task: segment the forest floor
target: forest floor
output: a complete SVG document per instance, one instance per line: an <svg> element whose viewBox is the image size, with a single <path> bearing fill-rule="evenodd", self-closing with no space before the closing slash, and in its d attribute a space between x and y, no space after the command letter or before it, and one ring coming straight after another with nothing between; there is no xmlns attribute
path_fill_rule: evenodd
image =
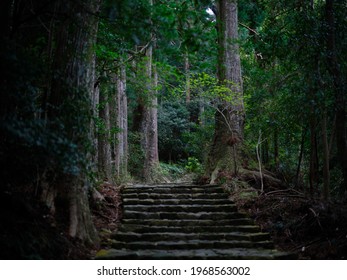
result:
<svg viewBox="0 0 347 280"><path fill-rule="evenodd" d="M253 188L243 188L231 192L231 198L238 206L240 211L246 212L260 226L262 230L271 234L276 247L280 250L297 253L300 259L347 259L347 202L327 202L317 198L309 198L302 193L290 188L288 189L278 189L266 191L259 196L259 191Z"/></svg>

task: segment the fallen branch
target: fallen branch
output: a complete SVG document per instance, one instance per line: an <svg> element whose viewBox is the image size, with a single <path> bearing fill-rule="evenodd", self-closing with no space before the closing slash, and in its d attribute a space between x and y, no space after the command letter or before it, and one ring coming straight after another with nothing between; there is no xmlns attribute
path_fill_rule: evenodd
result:
<svg viewBox="0 0 347 280"><path fill-rule="evenodd" d="M259 166L259 170L261 185L261 193L265 192L264 191L264 186L262 170L261 157L260 158L261 150L261 146L262 140L261 138L262 134L260 129L259 131L259 135L258 142L256 146L256 152Z"/></svg>
<svg viewBox="0 0 347 280"><path fill-rule="evenodd" d="M311 208L308 209L313 213L313 214L316 219L318 224L320 227L323 232L324 230L320 222L319 218L319 214L318 214Z"/></svg>
<svg viewBox="0 0 347 280"><path fill-rule="evenodd" d="M297 193L300 196L304 197L306 196L302 193L293 189L283 189L285 190L281 190L271 191L264 194L266 196L275 194L279 193L290 192L292 191Z"/></svg>

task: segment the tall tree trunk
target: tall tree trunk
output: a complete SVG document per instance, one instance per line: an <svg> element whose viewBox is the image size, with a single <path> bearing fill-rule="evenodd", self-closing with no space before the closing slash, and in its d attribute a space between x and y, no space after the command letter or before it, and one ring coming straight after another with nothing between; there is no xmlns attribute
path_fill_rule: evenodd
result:
<svg viewBox="0 0 347 280"><path fill-rule="evenodd" d="M341 72L338 59L337 51L336 46L336 32L335 21L334 0L326 0L326 21L328 29L327 32L327 39L326 37L328 55L327 56L327 60L328 70L332 78L333 82L333 87L335 94L336 120L336 137L337 149L341 166L342 171L344 180L344 190L347 195L347 146L346 123L346 105L345 92L344 85L342 81Z"/></svg>
<svg viewBox="0 0 347 280"><path fill-rule="evenodd" d="M296 173L296 178L295 182L296 186L299 186L300 176L302 162L304 151L305 142L306 134L306 128L303 128L302 130L301 137L300 150L299 155L297 168Z"/></svg>
<svg viewBox="0 0 347 280"><path fill-rule="evenodd" d="M186 92L186 104L189 104L191 100L191 93L190 76L190 72L189 55L188 50L186 50L184 54L184 71L186 78L185 90Z"/></svg>
<svg viewBox="0 0 347 280"><path fill-rule="evenodd" d="M274 151L274 158L275 170L278 171L279 169L279 140L278 129L276 126L274 129L274 147L273 145Z"/></svg>
<svg viewBox="0 0 347 280"><path fill-rule="evenodd" d="M119 130L116 135L115 148L115 167L116 175L119 177L125 176L127 173L128 146L128 131L127 108L126 83L126 70L124 65L119 68L116 77L116 83L117 87L116 100L117 114L116 121L116 125Z"/></svg>
<svg viewBox="0 0 347 280"><path fill-rule="evenodd" d="M148 47L146 51L146 67L145 65L146 88L147 96L145 97L144 104L142 104L143 112L143 116L141 121L142 143L142 148L145 154L145 158L144 162L143 173L144 180L147 182L152 182L156 180L159 162L158 151L158 141L157 118L157 104L158 106L157 97L158 75L155 65L153 63L153 46L154 42L151 42ZM149 0L149 4L153 7L153 0ZM151 34L152 37L155 34Z"/></svg>
<svg viewBox="0 0 347 280"><path fill-rule="evenodd" d="M58 14L65 15L65 20L58 22L54 37L55 45L51 94L49 98L50 108L48 115L54 129L62 135L67 137L71 143L77 147L81 155L87 155L88 130L90 126L90 119L87 117L92 105L91 99L94 83L93 76L93 46L96 40L97 24L97 19L95 15L99 9L100 0L91 0L83 1L83 6L80 1L61 1L56 1ZM69 217L68 231L71 236L90 242L96 242L97 236L91 218L88 202L88 183L83 171L84 167L80 165L80 171L71 172L57 179L55 184L52 188L55 193L55 201L61 201L55 205L56 213L68 213Z"/></svg>
<svg viewBox="0 0 347 280"><path fill-rule="evenodd" d="M98 134L96 126L95 120L99 118L99 114L98 107L100 100L100 87L95 80L94 87L92 93L93 93L91 98L92 116L90 124L90 136L89 136L92 142L92 151L91 160L92 164L93 164L92 169L93 173L98 171L99 162L98 160L99 156L99 152L98 151L99 149Z"/></svg>
<svg viewBox="0 0 347 280"><path fill-rule="evenodd" d="M328 199L329 198L330 188L330 173L329 160L330 162L329 149L328 137L327 126L327 110L325 109L323 114L322 125L322 130L323 158L323 193L324 199Z"/></svg>
<svg viewBox="0 0 347 280"><path fill-rule="evenodd" d="M211 183L215 180L220 170L228 170L236 174L240 165L241 155L241 149L243 142L244 116L243 91L239 47L237 42L238 38L238 17L237 0L219 0L218 4L218 40L219 46L218 69L218 78L220 83L230 89L233 99L231 103L225 101L221 101L215 117L216 122L213 146L209 156L208 172L211 176Z"/></svg>
<svg viewBox="0 0 347 280"><path fill-rule="evenodd" d="M99 146L98 153L98 159L99 173L107 180L113 182L112 170L112 166L111 137L111 121L110 104L109 98L107 92L102 92L99 96L99 117L103 124L99 131L98 148Z"/></svg>
<svg viewBox="0 0 347 280"><path fill-rule="evenodd" d="M155 181L156 173L159 162L158 149L158 135L157 112L157 108L158 104L157 99L158 74L156 68L156 67L153 63L153 50L151 46L148 50L147 72L148 82L147 89L148 87L148 104L145 108L144 131L145 139L145 156L144 173L144 177L145 181L150 182Z"/></svg>
<svg viewBox="0 0 347 280"><path fill-rule="evenodd" d="M316 130L316 121L314 113L314 109L311 110L310 131L310 164L309 171L310 169L309 176L310 194L313 195L318 182L318 178L317 151Z"/></svg>

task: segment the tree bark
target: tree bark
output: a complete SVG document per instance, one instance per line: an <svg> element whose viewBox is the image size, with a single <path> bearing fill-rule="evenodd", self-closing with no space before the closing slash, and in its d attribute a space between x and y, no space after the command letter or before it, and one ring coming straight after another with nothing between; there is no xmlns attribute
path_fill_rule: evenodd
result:
<svg viewBox="0 0 347 280"><path fill-rule="evenodd" d="M274 129L274 148L273 146L274 150L274 158L275 170L278 171L279 169L279 142L278 129L276 126Z"/></svg>
<svg viewBox="0 0 347 280"><path fill-rule="evenodd" d="M55 46L51 93L49 100L50 108L48 114L54 129L67 137L77 147L81 154L87 154L88 131L90 124L90 120L87 116L92 106L91 98L94 86L93 61L93 46L96 40L97 24L97 17L93 15L98 12L100 1L96 0L81 1L56 1L57 10L64 20L58 21L54 37ZM82 170L86 167L80 166L80 171L62 176L56 180L55 187L56 194L55 201L62 201L56 209L69 215L68 231L71 236L79 238L85 242L95 243L98 238L91 219L88 202L88 182Z"/></svg>
<svg viewBox="0 0 347 280"><path fill-rule="evenodd" d="M330 190L330 173L329 160L330 162L329 149L328 137L327 126L327 112L325 108L323 115L322 124L322 134L323 154L323 195L326 200L329 198Z"/></svg>
<svg viewBox="0 0 347 280"><path fill-rule="evenodd" d="M101 92L99 98L99 118L103 124L99 132L98 146L99 148L98 155L98 159L99 173L103 175L103 179L107 180L111 182L113 181L112 171L112 167L111 138L111 122L110 105L109 98L106 92Z"/></svg>
<svg viewBox="0 0 347 280"><path fill-rule="evenodd" d="M98 171L99 161L99 145L98 134L95 121L99 116L98 106L100 101L100 86L94 83L94 87L93 87L91 100L92 106L91 104L92 110L92 116L90 124L90 136L92 146L91 157L91 161L93 165L92 167L92 171L96 173ZM95 82L95 78L94 76L94 80Z"/></svg>
<svg viewBox="0 0 347 280"><path fill-rule="evenodd" d="M127 108L126 83L126 71L125 66L121 66L116 75L116 84L117 88L116 99L117 112L116 125L119 130L116 135L115 148L115 171L117 176L120 177L125 176L127 173L128 149L128 131Z"/></svg>
<svg viewBox="0 0 347 280"><path fill-rule="evenodd" d="M313 195L318 181L318 177L317 152L316 129L316 122L314 113L314 109L311 110L310 131L310 164L309 171L310 169L309 176L310 194Z"/></svg>
<svg viewBox="0 0 347 280"><path fill-rule="evenodd" d="M190 72L189 55L188 50L186 50L184 54L184 71L186 79L185 89L186 93L186 104L189 104L191 100L191 93L190 76Z"/></svg>
<svg viewBox="0 0 347 280"><path fill-rule="evenodd" d="M145 108L145 115L143 127L144 131L143 130L145 141L145 153L144 174L144 178L146 182L152 182L156 180L156 173L159 162L158 149L158 133L157 112L157 108L158 104L157 99L158 74L156 68L156 67L153 63L153 51L152 46L148 49L147 66L146 65L148 82L147 88L148 90L148 104Z"/></svg>
<svg viewBox="0 0 347 280"><path fill-rule="evenodd" d="M300 146L300 150L299 155L297 168L296 173L296 177L295 182L296 186L299 186L300 177L301 167L304 151L305 142L306 134L306 128L303 128L302 131L301 141Z"/></svg>
<svg viewBox="0 0 347 280"><path fill-rule="evenodd" d="M219 171L226 170L237 173L240 164L241 156L241 149L243 141L244 117L243 90L239 49L238 42L238 21L237 0L220 0L218 8L218 17L217 24L219 49L217 74L218 74L219 83L230 89L230 94L233 98L232 102L221 101L215 117L215 132L213 145L209 156L207 172L211 175L211 184L215 181Z"/></svg>

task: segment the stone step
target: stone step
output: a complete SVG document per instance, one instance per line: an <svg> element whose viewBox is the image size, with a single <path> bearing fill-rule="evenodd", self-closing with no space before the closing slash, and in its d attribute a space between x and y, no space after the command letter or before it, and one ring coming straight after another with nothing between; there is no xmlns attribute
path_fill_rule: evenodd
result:
<svg viewBox="0 0 347 280"><path fill-rule="evenodd" d="M141 241L125 242L113 240L109 240L109 245L115 249L127 249L136 250L151 249L170 250L174 249L178 250L185 249L183 250L192 249L219 249L242 248L261 248L272 249L274 244L270 241L263 241L255 242L243 240L237 241L239 240L222 241L224 240L194 240L162 241L157 241L153 242L149 241Z"/></svg>
<svg viewBox="0 0 347 280"><path fill-rule="evenodd" d="M144 189L163 188L170 189L170 190L174 188L223 188L219 185L213 184L212 185L208 184L203 185L193 184L172 184L168 183L170 184L159 184L151 185L149 184L145 185L141 184L129 185L124 188L125 189Z"/></svg>
<svg viewBox="0 0 347 280"><path fill-rule="evenodd" d="M208 194L199 192L197 193L182 193L184 194L175 193L174 194L168 193L122 193L122 198L125 199L136 199L140 200L151 199L225 199L229 196L225 193L210 193Z"/></svg>
<svg viewBox="0 0 347 280"><path fill-rule="evenodd" d="M175 187L171 188L165 187L147 187L145 188L124 188L122 192L127 194L134 193L138 194L141 193L153 193L160 194L158 193L174 194L179 193L177 194L196 193L219 193L226 194L222 187L191 187L193 188L187 187Z"/></svg>
<svg viewBox="0 0 347 280"><path fill-rule="evenodd" d="M202 205L218 205L232 203L231 200L225 198L213 199L208 198L206 199L191 198L189 199L174 199L170 198L158 199L143 199L139 200L138 198L124 198L123 200L123 204L126 205L156 205L160 204L173 205L187 204Z"/></svg>
<svg viewBox="0 0 347 280"><path fill-rule="evenodd" d="M295 259L296 256L293 254L281 252L271 249L242 248L220 249L213 248L208 250L203 249L187 250L184 249L180 250L150 250L146 249L138 250L133 250L123 249L119 250L115 249L105 250L101 250L96 254L96 259L113 260L150 260L148 259L157 260L200 260L198 259L207 260L274 260Z"/></svg>
<svg viewBox="0 0 347 280"><path fill-rule="evenodd" d="M268 241L269 239L269 234L259 232L255 233L233 232L222 233L216 232L208 232L202 233L198 232L192 233L165 232L138 233L130 232L125 232L119 231L110 236L114 241L129 242L138 241L155 242L162 242L167 241L171 242L176 241L202 240L207 241L238 241L249 241L253 242Z"/></svg>
<svg viewBox="0 0 347 280"><path fill-rule="evenodd" d="M187 204L175 205L168 205L164 204L160 205L130 205L124 204L123 209L125 211L125 215L127 215L127 211L132 211L130 212L136 211L144 213L159 212L157 213L170 212L186 212L197 213L202 211L207 212L226 212L228 213L237 211L237 206L231 203L230 204L216 205L197 205L193 204L191 205Z"/></svg>
<svg viewBox="0 0 347 280"><path fill-rule="evenodd" d="M233 226L238 225L236 226L247 225L255 225L252 219L246 218L224 219L217 220L211 219L203 219L205 220L197 219L185 219L175 220L161 219L159 218L142 220L134 219L123 218L122 223L126 226L130 225L149 226L167 226L165 227L171 226L176 227L199 226Z"/></svg>
<svg viewBox="0 0 347 280"><path fill-rule="evenodd" d="M151 219L160 219L183 220L195 219L206 220L216 220L235 219L244 218L246 215L236 212L227 213L225 212L197 212L193 213L187 212L152 212L134 211L125 210L123 213L123 218L128 219L136 219L140 220Z"/></svg>
<svg viewBox="0 0 347 280"><path fill-rule="evenodd" d="M125 232L144 233L156 232L159 233L164 232L195 233L202 233L211 232L224 233L233 232L252 233L256 233L260 232L259 227L254 225L234 225L212 226L206 226L202 225L192 226L193 225L185 226L151 226L140 224L123 224L119 226L119 231Z"/></svg>

